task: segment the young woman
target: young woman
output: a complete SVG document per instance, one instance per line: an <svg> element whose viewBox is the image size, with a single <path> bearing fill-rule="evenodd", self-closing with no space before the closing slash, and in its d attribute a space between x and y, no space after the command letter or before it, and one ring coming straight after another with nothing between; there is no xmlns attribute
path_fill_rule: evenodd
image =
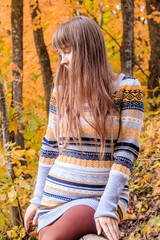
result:
<svg viewBox="0 0 160 240"><path fill-rule="evenodd" d="M128 181L134 163L138 156L139 150L139 140L144 111L143 96L140 83L137 79L121 74L119 75L115 73L108 62L103 35L99 27L94 21L87 17L79 16L61 25L55 32L53 36L53 46L59 55L59 61L56 76L55 87L52 94L50 105L50 113L48 126L46 134L42 141L41 156L39 162L39 167L36 186L33 199L26 212L25 219L25 228L29 229L29 220L34 216L33 223L35 224L38 217L38 222L39 240L50 239L75 240L88 233L98 233L99 235L103 232L110 240L118 240L118 221L122 220L127 210L129 194Z"/></svg>

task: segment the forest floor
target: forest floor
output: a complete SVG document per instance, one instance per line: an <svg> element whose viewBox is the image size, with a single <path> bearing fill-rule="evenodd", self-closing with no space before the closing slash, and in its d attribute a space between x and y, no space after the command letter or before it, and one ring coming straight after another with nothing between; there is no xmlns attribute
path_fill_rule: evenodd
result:
<svg viewBox="0 0 160 240"><path fill-rule="evenodd" d="M139 158L135 166L129 183L130 189L130 202L126 219L119 225L120 229L120 240L124 239L147 240L153 240L157 239L160 240L160 120L159 122L160 111L155 112L149 112L145 114L143 127L141 135L141 149ZM140 159L151 159L149 160L140 160ZM153 160L158 159L159 160Z"/></svg>
<svg viewBox="0 0 160 240"><path fill-rule="evenodd" d="M145 167L146 163L142 163L142 167L140 163L138 163L130 181L130 185L134 186L135 190L130 193L130 204L128 209L128 213L126 215L126 219L119 224L120 234L120 240L129 239L142 240L140 239L149 240L160 239L160 167L154 165L159 165L154 162L150 162L148 169ZM143 176L143 171L146 172ZM147 171L149 172L147 175Z"/></svg>

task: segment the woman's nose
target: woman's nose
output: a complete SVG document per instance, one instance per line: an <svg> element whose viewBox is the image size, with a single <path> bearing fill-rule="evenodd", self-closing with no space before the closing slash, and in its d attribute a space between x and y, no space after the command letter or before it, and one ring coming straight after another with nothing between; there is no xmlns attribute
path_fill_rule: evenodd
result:
<svg viewBox="0 0 160 240"><path fill-rule="evenodd" d="M61 63L61 65L68 64L68 59L64 56L62 56Z"/></svg>

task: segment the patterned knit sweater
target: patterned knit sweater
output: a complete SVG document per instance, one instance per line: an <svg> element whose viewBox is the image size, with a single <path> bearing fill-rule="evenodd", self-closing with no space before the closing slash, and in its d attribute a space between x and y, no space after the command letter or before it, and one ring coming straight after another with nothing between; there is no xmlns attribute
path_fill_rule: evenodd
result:
<svg viewBox="0 0 160 240"><path fill-rule="evenodd" d="M137 79L129 77L123 74L120 74L117 84L113 92L113 100L121 113L121 122L118 115L114 117L114 158L111 162L111 143L107 129L110 127L106 125L106 136L105 155L104 160L99 160L98 152L100 151L100 139L98 139L98 146L95 148L94 130L85 120L81 118L82 139L82 147L74 142L72 138L63 153L59 151L57 142L55 137L56 129L56 116L57 112L56 105L56 90L53 91L50 104L50 110L49 121L46 134L42 141L41 156L39 160L39 167L36 186L33 199L30 201L37 205L41 205L39 214L39 218L46 213L46 220L48 211L60 211L62 213L66 210L64 206L69 203L71 207L75 200L81 205L86 199L92 201L93 199L98 201L97 207L95 207L95 217L108 216L121 220L128 205L129 192L128 187L128 180L132 171L133 165L137 158L139 153L139 143L140 135L143 119L144 110L143 95L140 83ZM85 105L85 111L86 117L90 118L89 109ZM49 223L53 221L56 217L51 218ZM40 228L46 225L43 221ZM60 209L63 204L63 211Z"/></svg>

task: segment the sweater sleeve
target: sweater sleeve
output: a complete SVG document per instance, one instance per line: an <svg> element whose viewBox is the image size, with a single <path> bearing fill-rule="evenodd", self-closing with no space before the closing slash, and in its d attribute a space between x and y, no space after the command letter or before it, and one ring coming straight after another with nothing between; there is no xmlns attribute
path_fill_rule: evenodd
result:
<svg viewBox="0 0 160 240"><path fill-rule="evenodd" d="M120 106L121 116L121 121L120 132L119 137L116 144L114 148L114 162L111 169L109 176L108 182L102 195L98 206L94 216L95 218L99 217L106 216L112 217L118 220L118 218L116 214L118 201L122 190L128 181L130 175L132 171L133 165L138 157L139 151L139 146L140 134L143 121L144 110L143 95L140 83L137 79L128 77L128 80L123 80L123 86L120 86L120 91L122 94L122 98Z"/></svg>
<svg viewBox="0 0 160 240"><path fill-rule="evenodd" d="M49 118L46 134L43 139L42 142L41 152L40 156L39 163L37 178L36 185L33 198L29 201L32 203L39 206L41 202L42 197L46 179L49 172L51 168L54 164L55 158L58 156L59 152L58 146L56 138L56 117L57 113L56 104L56 90L54 89L51 96Z"/></svg>

